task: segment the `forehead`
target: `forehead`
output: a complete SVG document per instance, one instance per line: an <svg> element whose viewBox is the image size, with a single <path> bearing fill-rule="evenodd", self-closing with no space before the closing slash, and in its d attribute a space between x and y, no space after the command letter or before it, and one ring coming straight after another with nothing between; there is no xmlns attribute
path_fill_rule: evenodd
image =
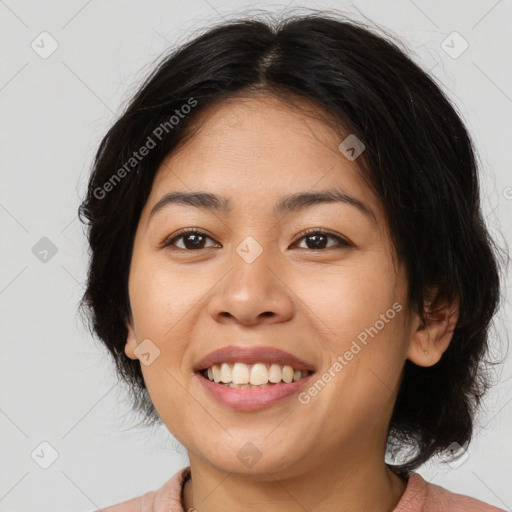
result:
<svg viewBox="0 0 512 512"><path fill-rule="evenodd" d="M231 98L204 109L193 122L193 135L171 152L164 160L156 173L148 205L153 206L163 194L173 190L201 190L231 198L231 203L236 207L238 203L248 204L251 197L268 198L271 205L284 195L308 191L312 192L334 187L365 202L379 218L379 203L358 174L357 160L349 161L337 147L346 135L342 127L326 123L326 113L306 100L293 100L298 109L272 95L262 95L254 97Z"/></svg>

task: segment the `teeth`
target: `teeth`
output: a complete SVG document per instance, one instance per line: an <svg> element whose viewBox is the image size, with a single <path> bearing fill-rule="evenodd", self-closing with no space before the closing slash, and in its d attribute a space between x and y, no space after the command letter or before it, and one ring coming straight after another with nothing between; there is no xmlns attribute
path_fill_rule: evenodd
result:
<svg viewBox="0 0 512 512"><path fill-rule="evenodd" d="M243 363L237 362L233 364L228 363L216 364L204 371L203 375L208 377L209 380L217 383L224 384L228 387L233 388L249 388L256 387L265 388L283 381L287 383L295 382L311 373L308 371L294 370L291 366L286 365L258 363L250 365Z"/></svg>
<svg viewBox="0 0 512 512"><path fill-rule="evenodd" d="M294 370L291 366L285 365L282 370L282 380L287 383L291 383L293 379L294 374Z"/></svg>
<svg viewBox="0 0 512 512"><path fill-rule="evenodd" d="M280 365L276 364L271 364L269 370L269 381L273 383L277 383L281 381L282 374L281 367Z"/></svg>
<svg viewBox="0 0 512 512"><path fill-rule="evenodd" d="M248 384L250 379L250 375L249 368L246 364L237 362L233 365L232 376L232 382L235 384ZM225 364L227 363L223 363L223 365Z"/></svg>
<svg viewBox="0 0 512 512"><path fill-rule="evenodd" d="M232 380L232 372L231 368L228 363L223 363L221 367L220 374L220 378L221 382L226 383L230 383Z"/></svg>
<svg viewBox="0 0 512 512"><path fill-rule="evenodd" d="M255 385L262 385L268 383L268 371L265 364L261 363L257 363L252 366L250 373L250 384Z"/></svg>
<svg viewBox="0 0 512 512"><path fill-rule="evenodd" d="M221 381L221 371L219 366L217 365L213 365L212 369L213 373L214 381L215 382L217 383Z"/></svg>

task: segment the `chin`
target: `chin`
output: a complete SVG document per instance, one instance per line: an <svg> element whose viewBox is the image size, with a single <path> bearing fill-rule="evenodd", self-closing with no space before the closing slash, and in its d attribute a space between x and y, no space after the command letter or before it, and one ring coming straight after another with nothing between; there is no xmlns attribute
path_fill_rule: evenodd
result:
<svg viewBox="0 0 512 512"><path fill-rule="evenodd" d="M205 447L201 450L202 458L206 460L220 472L251 476L258 475L263 481L273 481L272 475L285 471L291 475L303 473L304 469L302 458L294 450L291 446L276 446L269 442L263 443L264 438L268 433L261 435L262 443L258 443L254 436L252 441L243 441L232 439L228 442ZM291 443L296 447L298 443ZM222 445L222 450L217 449Z"/></svg>

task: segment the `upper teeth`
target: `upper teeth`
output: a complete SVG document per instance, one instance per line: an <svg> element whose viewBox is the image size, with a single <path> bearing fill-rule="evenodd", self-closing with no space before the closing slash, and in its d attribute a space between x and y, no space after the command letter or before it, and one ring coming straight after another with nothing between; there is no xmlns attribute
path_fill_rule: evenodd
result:
<svg viewBox="0 0 512 512"><path fill-rule="evenodd" d="M294 370L291 366L286 365L258 363L250 365L239 362L234 363L228 363L216 364L206 370L209 381L238 384L264 385L269 382L274 383L278 383L282 380L286 383L290 383L298 380L302 377L307 375L309 371Z"/></svg>

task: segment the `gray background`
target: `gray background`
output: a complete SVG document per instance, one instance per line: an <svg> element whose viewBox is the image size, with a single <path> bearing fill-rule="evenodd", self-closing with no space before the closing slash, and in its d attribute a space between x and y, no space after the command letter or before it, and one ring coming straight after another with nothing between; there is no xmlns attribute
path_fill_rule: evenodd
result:
<svg viewBox="0 0 512 512"><path fill-rule="evenodd" d="M0 167L1 177L0 200L0 320L2 356L0 360L0 511L86 511L122 501L158 487L189 462L184 449L162 428L149 433L130 426L134 424L104 349L88 335L76 312L87 270L87 252L84 234L76 215L94 152L128 96L165 49L192 38L202 26L256 8L278 11L303 4L212 0L166 1L24 1L0 1ZM308 7L341 9L356 19L368 18L396 34L412 52L415 60L441 83L461 113L478 147L483 184L483 207L491 231L502 246L511 237L512 181L509 155L512 111L512 69L510 65L512 1L367 1L308 2ZM512 385L510 379L512 364L509 357L496 375L500 382L487 397L467 459L453 466L434 461L418 471L426 478L453 491L471 495L505 509L512 509L512 439ZM511 310L505 302L494 324L494 352L497 357L505 355ZM456 59L444 50L441 42L456 30L470 46ZM461 40L448 39L452 52L461 50ZM41 442L49 443L59 456L46 470L40 466L52 462L52 449ZM48 56L53 44L59 47Z"/></svg>

